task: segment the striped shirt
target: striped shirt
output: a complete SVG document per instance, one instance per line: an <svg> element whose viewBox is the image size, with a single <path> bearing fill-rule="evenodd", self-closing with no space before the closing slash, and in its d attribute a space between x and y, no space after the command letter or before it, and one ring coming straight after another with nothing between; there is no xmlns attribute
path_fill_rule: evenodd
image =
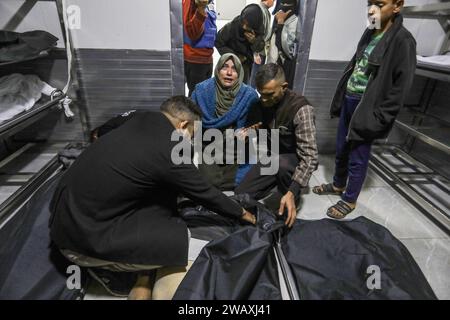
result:
<svg viewBox="0 0 450 320"><path fill-rule="evenodd" d="M318 163L318 150L316 140L316 132L314 110L312 106L306 105L299 109L294 118L295 134L297 145L296 152L300 160L292 177L292 180L298 183L302 188L307 187L312 174L317 169Z"/></svg>

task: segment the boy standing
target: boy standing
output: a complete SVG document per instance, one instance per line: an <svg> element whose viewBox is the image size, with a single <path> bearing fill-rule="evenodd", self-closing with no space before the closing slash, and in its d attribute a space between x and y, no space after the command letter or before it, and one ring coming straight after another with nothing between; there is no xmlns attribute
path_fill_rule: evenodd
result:
<svg viewBox="0 0 450 320"><path fill-rule="evenodd" d="M403 18L400 12L404 4L404 0L368 0L369 20L375 22L376 28L369 27L363 35L358 45L357 52L351 61L338 85L330 110L331 116L340 118L337 136L335 171L333 182L314 187L313 192L320 195L329 194L341 195L342 200L328 209L327 215L336 219L342 219L355 209L357 200L363 185L368 167L371 146L374 140L387 137L402 106L414 79L416 63L416 43L412 35L403 25Z"/></svg>

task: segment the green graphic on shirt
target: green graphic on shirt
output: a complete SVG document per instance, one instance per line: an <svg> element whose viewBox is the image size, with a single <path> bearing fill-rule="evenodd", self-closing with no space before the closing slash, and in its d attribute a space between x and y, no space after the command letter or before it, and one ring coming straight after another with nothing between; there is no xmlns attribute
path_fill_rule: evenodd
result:
<svg viewBox="0 0 450 320"><path fill-rule="evenodd" d="M352 74L348 81L347 86L347 91L357 94L364 94L366 88L368 83L369 78L366 74L368 67L368 62L370 55L385 33L381 33L373 38L365 50L363 55L361 59L357 62Z"/></svg>

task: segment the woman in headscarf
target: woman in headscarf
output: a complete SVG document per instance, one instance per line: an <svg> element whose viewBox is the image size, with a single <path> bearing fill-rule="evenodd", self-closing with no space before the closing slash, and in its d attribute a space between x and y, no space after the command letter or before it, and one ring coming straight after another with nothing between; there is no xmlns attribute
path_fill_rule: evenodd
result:
<svg viewBox="0 0 450 320"><path fill-rule="evenodd" d="M254 60L254 54L260 52L265 49L264 32L264 16L258 4L250 4L244 8L240 15L224 26L217 34L215 45L218 51L222 55L228 53L232 53L239 57L244 70L244 83L248 83L249 78Z"/></svg>
<svg viewBox="0 0 450 320"><path fill-rule="evenodd" d="M203 82L197 85L192 95L192 99L200 108L202 112L202 123L203 129L220 129L223 133L227 129L241 129L245 126L248 112L253 104L258 102L258 96L255 90L243 83L244 71L239 59L236 55L228 53L223 55L219 60L215 68L214 77ZM234 187L238 185L250 167L249 165L225 164L224 160L224 164L200 164L199 169L210 182L221 190L234 190ZM225 150L226 145L224 141L217 141L223 145ZM219 156L225 159L225 154Z"/></svg>

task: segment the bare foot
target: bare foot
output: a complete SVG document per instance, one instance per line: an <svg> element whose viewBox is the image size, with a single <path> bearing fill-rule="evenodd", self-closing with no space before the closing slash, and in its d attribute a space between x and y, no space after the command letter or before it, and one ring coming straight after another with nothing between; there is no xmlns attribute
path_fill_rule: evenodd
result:
<svg viewBox="0 0 450 320"><path fill-rule="evenodd" d="M149 275L139 275L137 280L134 286L130 292L128 298L128 300L151 300L152 296L152 286L153 284L151 280Z"/></svg>

